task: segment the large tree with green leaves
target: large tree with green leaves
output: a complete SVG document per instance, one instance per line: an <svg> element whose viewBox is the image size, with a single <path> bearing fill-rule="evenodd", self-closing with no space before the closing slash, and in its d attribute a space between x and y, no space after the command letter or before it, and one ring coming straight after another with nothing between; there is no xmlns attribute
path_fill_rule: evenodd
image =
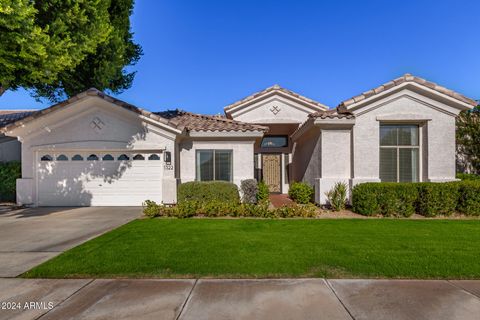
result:
<svg viewBox="0 0 480 320"><path fill-rule="evenodd" d="M471 110L461 112L457 120L456 138L457 140L457 163L460 170L471 173L480 174L480 105Z"/></svg>
<svg viewBox="0 0 480 320"><path fill-rule="evenodd" d="M7 90L13 90L22 87L28 90L37 98L45 97L53 101L75 94L91 87L114 92L119 92L131 86L134 74L125 71L125 67L137 62L141 54L141 48L133 42L129 19L133 8L133 0L0 0L0 96Z"/></svg>

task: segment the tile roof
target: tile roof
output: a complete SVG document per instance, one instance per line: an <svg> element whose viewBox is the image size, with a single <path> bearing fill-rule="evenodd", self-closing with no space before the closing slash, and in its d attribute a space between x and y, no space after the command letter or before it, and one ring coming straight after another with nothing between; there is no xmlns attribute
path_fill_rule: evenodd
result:
<svg viewBox="0 0 480 320"><path fill-rule="evenodd" d="M371 97L385 91L404 83L410 82L419 84L465 103L475 106L478 104L475 100L471 99L460 94L454 91L441 86L435 83L428 81L424 79L407 73L407 74L388 82L354 97L344 101L339 104L338 107L344 109L351 105Z"/></svg>
<svg viewBox="0 0 480 320"><path fill-rule="evenodd" d="M0 110L0 128L25 118L38 111L30 110Z"/></svg>
<svg viewBox="0 0 480 320"><path fill-rule="evenodd" d="M316 112L309 115L309 118L331 119L354 119L355 117L352 113L348 112L340 112L336 109L331 109L329 110Z"/></svg>
<svg viewBox="0 0 480 320"><path fill-rule="evenodd" d="M155 112L156 115L168 120L168 122L180 128L184 128L190 131L240 131L244 132L249 131L267 131L268 127L246 123L228 119L222 116L216 116L197 114L176 109L178 110L170 110L162 112Z"/></svg>
<svg viewBox="0 0 480 320"><path fill-rule="evenodd" d="M308 98L292 91L284 88L276 84L263 90L253 94L247 97L225 107L224 106L224 110L227 111L237 106L252 100L270 92L277 91L292 96L309 104L317 105L316 106L325 110L329 108L321 103L314 100Z"/></svg>

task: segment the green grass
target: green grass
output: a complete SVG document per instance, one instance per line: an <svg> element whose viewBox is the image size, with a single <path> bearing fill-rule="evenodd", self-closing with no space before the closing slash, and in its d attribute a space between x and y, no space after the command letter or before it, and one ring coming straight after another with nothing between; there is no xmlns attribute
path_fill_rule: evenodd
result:
<svg viewBox="0 0 480 320"><path fill-rule="evenodd" d="M391 219L321 220L189 219L147 219L134 221L66 252L24 274L24 277L62 278L67 277L269 277L309 277L430 278L480 278L480 220L399 220Z"/></svg>

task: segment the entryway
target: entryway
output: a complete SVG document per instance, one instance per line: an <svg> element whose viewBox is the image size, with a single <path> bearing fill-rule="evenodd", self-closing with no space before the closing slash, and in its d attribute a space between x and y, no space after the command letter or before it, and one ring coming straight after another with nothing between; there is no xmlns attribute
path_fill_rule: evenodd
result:
<svg viewBox="0 0 480 320"><path fill-rule="evenodd" d="M267 185L271 193L281 193L282 191L281 182L282 184L281 173L281 154L262 154L262 162L263 180Z"/></svg>

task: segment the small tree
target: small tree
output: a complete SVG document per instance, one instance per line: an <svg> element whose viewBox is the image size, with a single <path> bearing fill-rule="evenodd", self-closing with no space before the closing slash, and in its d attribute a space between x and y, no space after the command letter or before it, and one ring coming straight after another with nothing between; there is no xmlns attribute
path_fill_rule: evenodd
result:
<svg viewBox="0 0 480 320"><path fill-rule="evenodd" d="M457 165L459 171L470 173L480 174L480 106L478 106L473 109L461 112L457 119L456 125L457 125L456 133L457 147Z"/></svg>

